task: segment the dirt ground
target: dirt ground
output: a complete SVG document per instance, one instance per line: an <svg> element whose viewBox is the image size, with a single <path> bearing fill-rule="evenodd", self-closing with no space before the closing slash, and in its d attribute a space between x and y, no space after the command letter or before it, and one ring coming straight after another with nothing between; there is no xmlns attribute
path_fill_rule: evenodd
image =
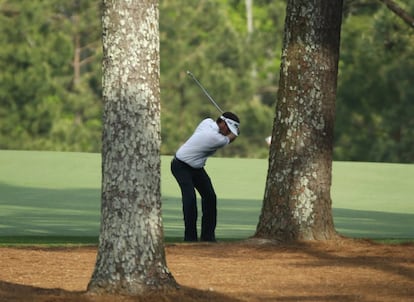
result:
<svg viewBox="0 0 414 302"><path fill-rule="evenodd" d="M379 301L414 301L414 244L390 245L383 245L361 240L342 239L334 242L322 242L287 244L273 244L260 241L247 241L231 243L201 244L167 244L166 249L168 266L181 288L173 293L146 297L100 296L85 293L95 262L97 247L53 248L0 248L0 301L5 302L15 301L46 302L59 301L63 302L156 301L172 302L183 301L220 301L225 302L248 301L299 301L303 302L348 301L368 302Z"/></svg>

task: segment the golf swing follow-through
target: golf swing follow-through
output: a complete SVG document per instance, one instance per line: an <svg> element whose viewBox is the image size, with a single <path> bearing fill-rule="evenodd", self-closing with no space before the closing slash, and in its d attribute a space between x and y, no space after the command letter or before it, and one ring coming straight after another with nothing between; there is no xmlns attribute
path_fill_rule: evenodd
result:
<svg viewBox="0 0 414 302"><path fill-rule="evenodd" d="M200 241L216 242L215 233L217 218L217 198L210 178L204 168L208 157L212 155L219 149L229 144L235 140L239 134L240 119L233 112L224 112L217 104L202 85L190 71L186 72L195 82L218 110L222 114L215 120L208 118L201 121L193 133L184 144L179 147L171 163L171 169L172 173L176 179L181 190L182 198L182 207L184 218L184 241L198 241L197 224L197 219L198 215L196 194L195 190L197 190L201 197L202 216Z"/></svg>

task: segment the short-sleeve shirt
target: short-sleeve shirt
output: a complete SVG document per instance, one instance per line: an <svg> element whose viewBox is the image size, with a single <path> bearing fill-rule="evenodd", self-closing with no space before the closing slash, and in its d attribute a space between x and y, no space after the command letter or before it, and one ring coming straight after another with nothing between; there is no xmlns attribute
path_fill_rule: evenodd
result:
<svg viewBox="0 0 414 302"><path fill-rule="evenodd" d="M194 168L200 168L204 167L208 157L215 153L216 150L230 143L230 139L219 132L219 128L216 122L210 118L206 118L197 127L191 137L180 147L176 153L176 158L184 162Z"/></svg>

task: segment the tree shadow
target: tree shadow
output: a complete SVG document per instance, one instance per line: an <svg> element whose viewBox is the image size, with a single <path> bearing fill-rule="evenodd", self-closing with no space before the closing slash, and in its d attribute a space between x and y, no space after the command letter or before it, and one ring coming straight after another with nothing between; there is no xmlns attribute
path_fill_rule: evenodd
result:
<svg viewBox="0 0 414 302"><path fill-rule="evenodd" d="M351 210L353 209L334 208L333 213L334 221L336 230L342 234L349 236L360 238L414 238L414 229L411 224L414 220L414 214L398 213L393 213L377 211Z"/></svg>
<svg viewBox="0 0 414 302"><path fill-rule="evenodd" d="M362 245L359 250L345 254L327 251L317 248L312 243L301 243L300 248L302 252L312 256L314 260L303 262L298 262L294 265L300 267L315 267L332 269L346 267L355 269L355 274L358 274L356 270L365 269L378 272L379 275L385 274L388 281L380 285L382 283L376 284L376 280L367 280L365 284L359 285L372 293L379 295L381 291L392 292L395 296L395 301L403 300L404 301L412 301L414 294L414 289L413 285L414 277L414 268L403 264L412 263L414 253L405 252L403 256L398 253L394 254L393 250L393 246L375 243L369 240L356 240L343 238L343 240L347 240L354 242L358 245ZM314 300L318 301L372 301L367 297L357 296L352 299L346 300L346 297L341 297L345 300L338 299L332 300ZM384 249L383 253L378 254L375 252L371 253L370 248L375 250ZM402 244L413 251L414 244ZM343 249L350 248L346 244ZM299 299L295 301L308 301Z"/></svg>
<svg viewBox="0 0 414 302"><path fill-rule="evenodd" d="M412 286L414 279L414 267L403 264L413 264L414 254L414 243L405 243L397 245L379 244L366 239L355 239L338 236L336 240L321 242L302 242L282 243L274 241L253 238L249 241L253 249L260 250L297 254L303 253L311 256L311 259L302 260L300 256L294 264L288 265L302 268L311 267L322 268L326 267L330 270L340 269L342 267L361 269L367 268L380 274L386 274L389 281L382 285L398 296L395 301L399 300L399 297L403 297L405 301L411 301L414 296L414 288ZM268 301L372 301L365 297L356 295L348 294L341 295L337 295L309 296L305 297L301 296L292 296L274 297ZM360 286L368 287L371 292L379 292L378 284L373 280L368 280L368 283ZM395 282L399 279L406 281ZM401 250L407 250L401 254ZM263 301L267 301L264 297Z"/></svg>
<svg viewBox="0 0 414 302"><path fill-rule="evenodd" d="M169 292L156 292L143 296L102 295L96 295L88 293L85 291L71 291L55 288L49 289L0 281L0 297L2 302L30 301L33 302L48 302L52 301L57 302L111 302L115 301L124 302L209 302L213 301L230 302L240 302L242 301L216 292L199 290L193 288L185 287Z"/></svg>
<svg viewBox="0 0 414 302"><path fill-rule="evenodd" d="M0 214L1 226L0 231L2 236L97 236L99 232L100 215L99 190L93 189L66 189L44 188L36 188L20 186L16 186L0 183Z"/></svg>
<svg viewBox="0 0 414 302"><path fill-rule="evenodd" d="M286 267L292 268L290 279L298 277L298 282L307 278L302 274L313 268L320 272L319 278L330 278L341 272L348 274L357 274L354 276L350 276L349 285L346 285L347 280L337 283L333 279L329 286L329 290L324 295L324 284L314 280L317 288L311 286L307 292L300 283L288 285L298 288L298 295L269 295L264 292L258 292L254 294L250 294L253 301L313 301L317 302L330 301L358 301L365 302L372 301L381 290L396 298L389 301L411 301L414 296L414 269L412 265L414 258L414 243L407 243L396 245L379 244L368 240L340 238L329 241L296 242L284 243L272 240L253 238L241 241L229 243L219 243L219 253L216 245L206 244L198 244L193 247L198 257L211 257L223 259L224 262L231 259L238 263L246 263L246 255L251 258L253 254L258 262L282 255L282 259L287 259ZM243 253L234 253L236 245L243 248ZM367 278L363 274L358 277L358 271L364 271L368 269ZM370 280L371 277L379 278ZM277 266L274 271L277 273Z"/></svg>
<svg viewBox="0 0 414 302"><path fill-rule="evenodd" d="M305 297L303 296L293 296L273 297L265 298L267 297L261 297L259 300L265 302L269 301L295 302L333 302L331 301L340 302L344 302L357 301L362 302L359 296L353 295L346 295L348 294L341 295L337 294L339 295L310 295Z"/></svg>
<svg viewBox="0 0 414 302"><path fill-rule="evenodd" d="M395 256L392 252L392 246L375 243L368 240L356 240L343 238L344 241L348 240L366 246L368 250L371 247L385 247L383 248L391 247L391 249L388 253L380 255L371 255L368 253L364 253L364 249L352 256L349 255L343 256L333 253L325 252L320 249L315 249L314 245L304 242L301 243L301 251L314 257L314 261L306 263L297 263L298 266L316 266L320 267L327 266L335 266L360 268L365 267L386 273L392 275L403 277L410 281L414 281L414 269L398 264L401 263L409 263L413 261L413 256L409 257ZM407 247L414 247L414 244L403 244Z"/></svg>
<svg viewBox="0 0 414 302"><path fill-rule="evenodd" d="M64 236L95 237L99 236L100 214L100 190L91 188L68 189L60 188L36 188L0 183L0 236ZM412 225L414 214L396 213L388 213L377 211L366 211L349 209L333 208L333 215L335 226L338 232L347 236L366 238L414 238L414 231ZM216 237L221 238L243 239L252 235L256 228L262 203L258 200L245 200L221 199L218 206L219 216ZM181 237L183 230L181 203L180 197L162 196L162 207L165 235L169 237Z"/></svg>
<svg viewBox="0 0 414 302"><path fill-rule="evenodd" d="M257 251L272 251L275 253L281 252L286 253L304 253L309 255L314 259L301 262L296 262L295 266L330 267L353 267L357 268L366 267L392 275L396 275L405 278L410 281L414 281L414 268L409 268L398 263L412 263L414 256L414 243L403 243L398 245L384 244L376 243L368 239L355 239L344 237L338 235L338 238L330 241L304 241L287 243L283 243L271 240L256 238L252 238L239 243L245 242L253 249ZM407 256L398 256L393 253L393 247L399 247L413 250L413 253L406 253ZM342 248L345 252L346 250L355 247L359 250L346 252L344 256L337 252ZM371 256L367 251L372 248L378 251L382 248L384 251L379 254L375 251Z"/></svg>

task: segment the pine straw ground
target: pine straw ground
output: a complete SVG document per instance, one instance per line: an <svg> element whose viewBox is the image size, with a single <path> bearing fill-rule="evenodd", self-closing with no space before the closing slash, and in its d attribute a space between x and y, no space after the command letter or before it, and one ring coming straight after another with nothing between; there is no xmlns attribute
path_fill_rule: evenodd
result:
<svg viewBox="0 0 414 302"><path fill-rule="evenodd" d="M87 294L85 290L95 264L96 247L58 248L0 248L0 301L5 302L15 301L64 302L162 301L166 302L187 301L220 301L225 302L248 301L303 301L307 302L346 301L370 302L375 301L414 301L414 244L384 245L362 240L341 239L333 242L311 242L291 244L271 244L258 241L250 241L210 244L168 244L166 248L168 266L182 289L162 296L135 297L115 296L99 296Z"/></svg>

